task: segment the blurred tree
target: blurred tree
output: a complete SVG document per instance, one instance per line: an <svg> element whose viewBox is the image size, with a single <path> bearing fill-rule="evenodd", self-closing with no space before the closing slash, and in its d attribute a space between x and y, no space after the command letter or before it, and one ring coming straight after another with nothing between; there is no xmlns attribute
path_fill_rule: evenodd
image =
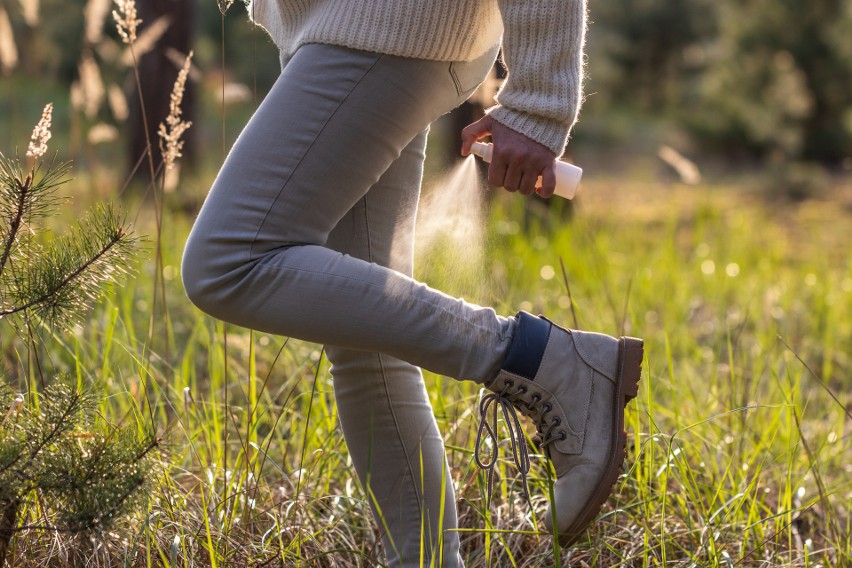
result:
<svg viewBox="0 0 852 568"><path fill-rule="evenodd" d="M686 126L703 152L791 161L808 160L830 163L852 156L852 40L852 2L848 0L600 0L590 3L588 102L583 108L583 123L576 133L579 143L598 135L605 143L607 135L637 144L636 135L656 142L654 127ZM169 57L170 49L184 54L194 42L198 69L217 70L225 56L224 82L239 88L243 103L225 114L229 132L243 125L247 111L245 92L255 92L254 101L259 101L279 74L277 51L265 32L250 25L242 2L234 2L223 21L216 3L208 0L139 0L140 16L149 26L162 14L171 15L169 28L152 53L143 57L143 79L152 110L148 126L153 132L163 118L169 90L179 68ZM0 0L9 18L20 61L14 73L51 77L70 85L80 74L81 53L99 65L106 85L122 84L126 69L117 63L116 34L110 18L106 18L105 40L94 46L84 38L85 10L98 0L41 0L38 24L28 21L19 0ZM185 115L197 124L194 136L210 135L219 126L196 119L188 106ZM12 107L0 100L0 108L9 118L3 126L13 125L25 100ZM82 122L84 127L116 118L103 108ZM144 147L139 139L130 152L135 163ZM220 115L219 100L210 104L210 114ZM219 76L211 76L211 83L220 86ZM185 104L192 105L191 91ZM139 107L131 101L131 111Z"/></svg>
<svg viewBox="0 0 852 568"><path fill-rule="evenodd" d="M846 0L752 0L726 2L720 5L720 33L702 87L702 113L694 115L697 132L717 140L729 148L746 150L757 156L770 156L780 160L806 159L827 163L838 162L852 154L852 34L852 5Z"/></svg>
<svg viewBox="0 0 852 568"><path fill-rule="evenodd" d="M75 78L84 34L84 10L87 0L39 0L37 9L38 19L34 24L25 26L23 17L19 22L20 30L19 41L27 41L27 48L22 50L22 69L31 74L37 73L47 77L54 77L68 85Z"/></svg>
<svg viewBox="0 0 852 568"><path fill-rule="evenodd" d="M589 52L594 64L589 69L591 90L612 103L645 111L654 110L658 111L680 104L692 75L701 70L704 62L704 46L716 33L715 13L718 3L710 0L681 0L674 2L663 0L601 0L590 7Z"/></svg>

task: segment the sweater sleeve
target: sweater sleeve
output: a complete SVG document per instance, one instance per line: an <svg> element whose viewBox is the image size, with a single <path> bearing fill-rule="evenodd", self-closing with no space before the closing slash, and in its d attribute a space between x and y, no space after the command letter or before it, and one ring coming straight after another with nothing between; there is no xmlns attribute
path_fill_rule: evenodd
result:
<svg viewBox="0 0 852 568"><path fill-rule="evenodd" d="M508 77L496 98L498 105L488 111L493 119L544 145L560 156L563 152L571 129L577 118L582 98L583 64L586 23L586 0L499 0L504 27L503 56L508 72Z"/></svg>

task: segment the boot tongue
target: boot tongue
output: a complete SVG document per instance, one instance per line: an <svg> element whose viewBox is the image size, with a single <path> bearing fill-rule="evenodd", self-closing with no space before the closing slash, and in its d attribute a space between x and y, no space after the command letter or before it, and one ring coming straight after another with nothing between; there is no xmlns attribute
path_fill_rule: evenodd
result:
<svg viewBox="0 0 852 568"><path fill-rule="evenodd" d="M550 334L552 324L527 312L521 311L516 315L516 321L511 343L507 352L502 366L503 370L532 381L538 372Z"/></svg>

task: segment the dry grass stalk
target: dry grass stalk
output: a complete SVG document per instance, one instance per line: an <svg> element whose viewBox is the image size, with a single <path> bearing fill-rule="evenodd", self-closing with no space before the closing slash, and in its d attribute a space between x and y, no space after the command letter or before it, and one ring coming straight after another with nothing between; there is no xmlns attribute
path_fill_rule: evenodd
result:
<svg viewBox="0 0 852 568"><path fill-rule="evenodd" d="M697 165L673 148L667 145L662 145L658 150L658 157L672 168L678 175L683 183L690 185L696 185L700 183L702 178L700 171Z"/></svg>
<svg viewBox="0 0 852 568"><path fill-rule="evenodd" d="M162 16L142 30L133 46L133 53L129 48L125 50L122 56L121 62L125 65L129 66L133 64L133 56L140 58L154 48L157 42L162 36L171 24L171 19L167 16Z"/></svg>
<svg viewBox="0 0 852 568"><path fill-rule="evenodd" d="M78 112L82 112L85 102L82 86L79 81L73 81L70 88L69 97L71 108Z"/></svg>
<svg viewBox="0 0 852 568"><path fill-rule="evenodd" d="M181 117L182 112L180 107L184 93L188 73L194 52L190 51L186 58L175 83L170 98L170 112L165 122L159 125L160 148L167 171L173 168L176 160L182 156L181 152L184 142L181 138L184 132L191 126L191 122L183 121Z"/></svg>
<svg viewBox="0 0 852 568"><path fill-rule="evenodd" d="M24 396L21 394L17 394L9 408L2 422L0 422L0 427L2 427L13 415L17 416L19 414L24 402Z"/></svg>
<svg viewBox="0 0 852 568"><path fill-rule="evenodd" d="M224 15L233 3L233 0L217 0L217 3L220 11L222 15Z"/></svg>
<svg viewBox="0 0 852 568"><path fill-rule="evenodd" d="M39 0L20 0L21 8L24 19L28 26L33 27L39 23Z"/></svg>
<svg viewBox="0 0 852 568"><path fill-rule="evenodd" d="M107 15L110 11L112 0L89 0L86 5L84 14L85 22L85 40L87 44L92 45L98 44L102 38L103 34L104 23Z"/></svg>
<svg viewBox="0 0 852 568"><path fill-rule="evenodd" d="M87 135L87 139L90 144L95 145L103 143L112 142L118 139L118 130L112 125L105 123L98 123L90 128Z"/></svg>
<svg viewBox="0 0 852 568"><path fill-rule="evenodd" d="M113 10L112 14L117 26L118 33L121 37L123 42L127 44L133 44L137 38L137 31L138 25L142 23L142 20L138 19L135 0L114 0L118 10Z"/></svg>
<svg viewBox="0 0 852 568"><path fill-rule="evenodd" d="M99 67L93 56L92 51L84 48L79 65L80 84L85 112L86 116L91 118L95 117L105 97L105 91Z"/></svg>
<svg viewBox="0 0 852 568"><path fill-rule="evenodd" d="M26 155L35 159L42 157L47 152L47 143L52 136L51 131L52 113L53 107L52 103L48 103L44 108L41 118L33 131L30 143Z"/></svg>
<svg viewBox="0 0 852 568"><path fill-rule="evenodd" d="M170 167L166 169L164 173L163 190L166 193L174 193L179 184L181 166L180 162L174 162Z"/></svg>
<svg viewBox="0 0 852 568"><path fill-rule="evenodd" d="M114 118L119 122L123 122L129 117L129 112L127 100L122 89L117 84L111 84L107 89L108 102Z"/></svg>
<svg viewBox="0 0 852 568"><path fill-rule="evenodd" d="M4 8L0 4L0 71L5 75L9 74L18 64L18 53L10 21L7 13Z"/></svg>

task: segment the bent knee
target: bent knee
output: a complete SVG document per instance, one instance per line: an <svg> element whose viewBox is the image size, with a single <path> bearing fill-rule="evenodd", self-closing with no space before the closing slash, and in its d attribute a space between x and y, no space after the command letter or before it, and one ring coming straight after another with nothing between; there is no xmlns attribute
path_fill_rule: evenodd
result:
<svg viewBox="0 0 852 568"><path fill-rule="evenodd" d="M187 242L181 261L181 278L185 293L191 303L204 312L220 319L225 319L223 314L227 311L228 297L228 282L233 269L222 264L207 246L191 238Z"/></svg>
<svg viewBox="0 0 852 568"><path fill-rule="evenodd" d="M207 305L211 306L215 304L213 291L210 278L206 277L207 270L203 263L203 258L193 253L192 249L186 248L182 258L180 274L185 293L191 303L203 311L208 312Z"/></svg>

